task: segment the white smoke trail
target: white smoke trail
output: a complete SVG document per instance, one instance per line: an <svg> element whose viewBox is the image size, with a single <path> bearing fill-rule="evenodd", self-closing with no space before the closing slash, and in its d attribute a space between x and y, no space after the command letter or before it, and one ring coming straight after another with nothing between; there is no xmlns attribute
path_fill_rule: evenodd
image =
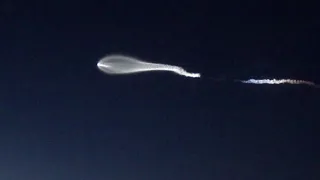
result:
<svg viewBox="0 0 320 180"><path fill-rule="evenodd" d="M172 65L146 62L132 57L121 55L110 55L103 58L97 63L97 67L102 71L108 74L118 75L131 74L140 72L159 71L170 71L183 76L195 78L199 78L201 77L200 73L192 73L188 72L181 67Z"/></svg>
<svg viewBox="0 0 320 180"><path fill-rule="evenodd" d="M314 82L302 80L290 79L259 79L248 79L250 80L241 81L239 81L243 83L256 84L302 84L311 86L315 87L319 87L320 86L314 83Z"/></svg>

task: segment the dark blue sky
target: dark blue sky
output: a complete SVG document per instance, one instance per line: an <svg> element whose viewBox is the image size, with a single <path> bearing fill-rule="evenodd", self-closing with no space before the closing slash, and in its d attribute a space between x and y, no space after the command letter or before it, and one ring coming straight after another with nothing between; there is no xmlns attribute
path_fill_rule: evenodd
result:
<svg viewBox="0 0 320 180"><path fill-rule="evenodd" d="M191 1L125 2L121 1L100 3L96 1L34 1L4 0L0 3L0 100L0 179L11 180L68 180L72 179L97 180L172 180L220 180L237 179L250 180L319 179L319 148L320 91L306 86L282 85L253 85L234 83L231 79L270 78L294 78L319 82L319 36L316 28L319 18L315 4L299 3L292 1L225 1L221 2ZM138 57L146 61L183 66L187 71L203 73L203 79L193 79L165 72L146 73L123 76L109 76L96 69L97 60L110 53L121 53ZM214 78L222 78L227 81L216 82Z"/></svg>

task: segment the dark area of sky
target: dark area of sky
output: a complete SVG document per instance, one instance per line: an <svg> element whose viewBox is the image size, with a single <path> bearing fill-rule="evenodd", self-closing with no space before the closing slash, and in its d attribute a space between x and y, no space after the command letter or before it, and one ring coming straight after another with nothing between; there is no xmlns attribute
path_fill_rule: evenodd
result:
<svg viewBox="0 0 320 180"><path fill-rule="evenodd" d="M319 179L320 166L319 121L320 93L319 89L301 85L255 85L232 82L233 79L268 78L288 78L309 80L320 83L319 72L319 16L316 4L294 1L188 1L104 1L38 1L1 0L0 7L0 123L0 179L5 180L145 180L227 180L232 179L255 180L270 180ZM202 73L202 79L187 78L168 72L152 72L122 76L108 76L97 69L96 64L100 58L111 53L120 53L137 57L147 61L182 66L188 71Z"/></svg>

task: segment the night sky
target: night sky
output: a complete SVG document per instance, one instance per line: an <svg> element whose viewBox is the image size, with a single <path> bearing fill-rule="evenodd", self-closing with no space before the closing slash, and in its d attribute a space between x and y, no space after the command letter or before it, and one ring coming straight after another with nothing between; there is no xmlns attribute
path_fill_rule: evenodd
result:
<svg viewBox="0 0 320 180"><path fill-rule="evenodd" d="M319 15L315 4L292 1L239 1L235 0L217 1L179 1L172 0L150 1L80 1L0 0L0 180L301 180L315 180L320 178L320 147L319 142L320 130L320 90L303 85L264 85L242 84L232 80L237 79L289 78L309 80L320 83L319 44ZM119 76L110 76L99 71L96 64L103 56L114 53L119 53L140 58L146 61L180 66L191 72L202 73L202 78L189 78L169 72L151 72Z"/></svg>

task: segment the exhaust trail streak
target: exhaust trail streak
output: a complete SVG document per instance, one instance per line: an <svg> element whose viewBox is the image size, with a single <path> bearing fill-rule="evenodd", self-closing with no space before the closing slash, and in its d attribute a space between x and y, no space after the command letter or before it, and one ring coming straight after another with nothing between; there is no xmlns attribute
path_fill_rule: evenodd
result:
<svg viewBox="0 0 320 180"><path fill-rule="evenodd" d="M239 80L243 83L254 84L286 84L307 85L319 88L319 85L311 81L300 80L292 79L251 79L247 80Z"/></svg>

